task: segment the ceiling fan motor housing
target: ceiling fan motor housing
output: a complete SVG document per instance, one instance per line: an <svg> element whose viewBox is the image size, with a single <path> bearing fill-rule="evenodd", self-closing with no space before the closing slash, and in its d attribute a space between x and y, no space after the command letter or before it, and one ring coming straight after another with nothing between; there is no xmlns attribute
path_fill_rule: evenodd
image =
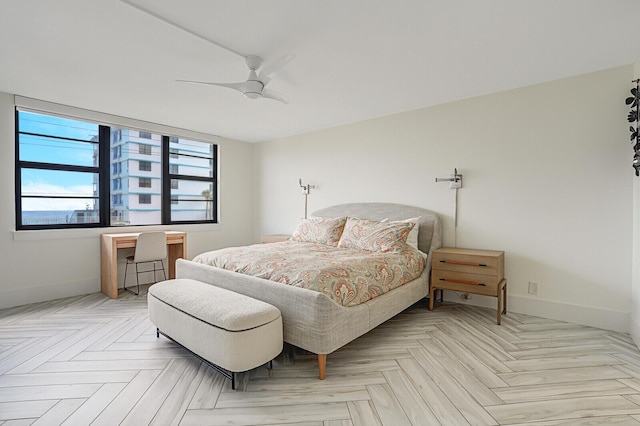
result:
<svg viewBox="0 0 640 426"><path fill-rule="evenodd" d="M262 97L262 93L264 85L258 78L256 74L255 70L251 70L248 78L244 85L243 94L246 98L255 99Z"/></svg>

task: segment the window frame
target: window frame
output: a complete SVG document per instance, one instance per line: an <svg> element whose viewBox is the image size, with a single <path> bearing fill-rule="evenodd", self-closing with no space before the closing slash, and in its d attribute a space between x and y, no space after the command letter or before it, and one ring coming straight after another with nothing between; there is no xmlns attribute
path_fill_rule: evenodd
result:
<svg viewBox="0 0 640 426"><path fill-rule="evenodd" d="M152 163L151 161L135 159L131 159L138 162L138 171L145 172L152 172Z"/></svg>
<svg viewBox="0 0 640 426"><path fill-rule="evenodd" d="M143 204L152 204L152 194L150 193L138 193L138 204L142 205Z"/></svg>
<svg viewBox="0 0 640 426"><path fill-rule="evenodd" d="M150 177L138 177L138 188L152 188L152 178ZM144 186L143 184L144 181Z"/></svg>
<svg viewBox="0 0 640 426"><path fill-rule="evenodd" d="M178 221L171 218L172 211L171 206L179 203L179 201L202 201L198 199L191 200L189 199L179 199L174 203L171 194L173 180L209 182L212 188L212 204L211 218L203 220L205 223L218 223L218 203L217 178L218 170L217 166L218 152L218 144L212 144L212 154L211 177L182 174L174 174L170 172L170 161L171 151L170 144L178 141L172 140L173 136L162 135L162 166L163 170L162 191L163 195L162 200L162 220L172 224L179 224L202 223L203 221L193 220L184 220ZM185 137L184 139L194 139ZM203 141L196 141L199 142L208 143ZM163 179L165 175L168 179Z"/></svg>
<svg viewBox="0 0 640 426"><path fill-rule="evenodd" d="M146 226L157 226L179 224L218 224L218 190L217 186L218 160L218 137L187 131L176 131L168 126L156 125L161 130L154 130L152 126L143 126L136 120L113 116L113 121L102 117L112 118L112 116L49 103L16 96L14 125L15 135L15 226L17 231L32 230L86 228L105 228L116 229ZM112 181L111 170L118 163L112 163L111 136L111 127L125 126L139 131L159 133L162 137L161 146L162 153L160 222L151 224L111 225L110 212L113 200L117 190L111 190ZM97 174L99 182L97 188L98 212L99 220L94 223L72 223L27 225L23 224L22 203L22 173L23 169L32 169L91 172ZM20 160L20 135L30 133L20 131L20 112L32 113L88 122L98 125L98 166L63 165L52 163L25 161ZM212 185L213 191L213 211L210 219L171 221L171 180L175 178L180 179L185 177L183 175L169 175L169 137L181 137L213 145ZM22 104L55 105L49 108L39 108ZM190 176L185 176L190 180L200 180ZM74 111L70 115L67 110Z"/></svg>
<svg viewBox="0 0 640 426"><path fill-rule="evenodd" d="M144 144L140 143L138 143L138 154L140 155L151 156L152 154L152 149L151 145Z"/></svg>

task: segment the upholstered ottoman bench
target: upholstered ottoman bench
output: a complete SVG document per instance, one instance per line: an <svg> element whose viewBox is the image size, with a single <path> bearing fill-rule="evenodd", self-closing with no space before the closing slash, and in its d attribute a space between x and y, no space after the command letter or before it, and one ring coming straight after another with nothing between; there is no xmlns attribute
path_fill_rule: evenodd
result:
<svg viewBox="0 0 640 426"><path fill-rule="evenodd" d="M264 364L268 363L282 351L283 343L282 319L279 309L267 303L224 289L190 279L173 279L154 284L149 288L148 299L149 318L157 328L157 335L162 334L180 344L232 380L232 388L235 389L235 373L247 371Z"/></svg>

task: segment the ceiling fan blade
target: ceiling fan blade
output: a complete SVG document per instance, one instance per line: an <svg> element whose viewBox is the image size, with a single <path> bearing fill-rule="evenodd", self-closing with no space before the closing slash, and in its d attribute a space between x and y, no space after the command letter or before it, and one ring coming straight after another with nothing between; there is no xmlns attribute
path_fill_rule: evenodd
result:
<svg viewBox="0 0 640 426"><path fill-rule="evenodd" d="M266 86L273 78L277 72L283 67L294 59L296 55L294 54L290 54L283 57L272 63L265 66L260 72L259 76L259 80Z"/></svg>
<svg viewBox="0 0 640 426"><path fill-rule="evenodd" d="M268 89L263 89L262 93L262 97L274 100L287 104L289 103L287 97L278 92L273 91Z"/></svg>
<svg viewBox="0 0 640 426"><path fill-rule="evenodd" d="M182 82L194 84L198 84L211 85L217 86L224 87L236 90L244 94L246 87L246 82L236 83L222 83L208 82L188 80L175 80L178 82Z"/></svg>

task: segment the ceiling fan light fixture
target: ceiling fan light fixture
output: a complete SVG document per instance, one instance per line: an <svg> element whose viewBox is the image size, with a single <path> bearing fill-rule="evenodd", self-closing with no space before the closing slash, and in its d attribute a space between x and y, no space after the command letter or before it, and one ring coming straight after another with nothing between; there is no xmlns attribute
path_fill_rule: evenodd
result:
<svg viewBox="0 0 640 426"><path fill-rule="evenodd" d="M243 93L244 97L251 99L257 99L263 96L261 95L263 94L256 92L245 92Z"/></svg>

